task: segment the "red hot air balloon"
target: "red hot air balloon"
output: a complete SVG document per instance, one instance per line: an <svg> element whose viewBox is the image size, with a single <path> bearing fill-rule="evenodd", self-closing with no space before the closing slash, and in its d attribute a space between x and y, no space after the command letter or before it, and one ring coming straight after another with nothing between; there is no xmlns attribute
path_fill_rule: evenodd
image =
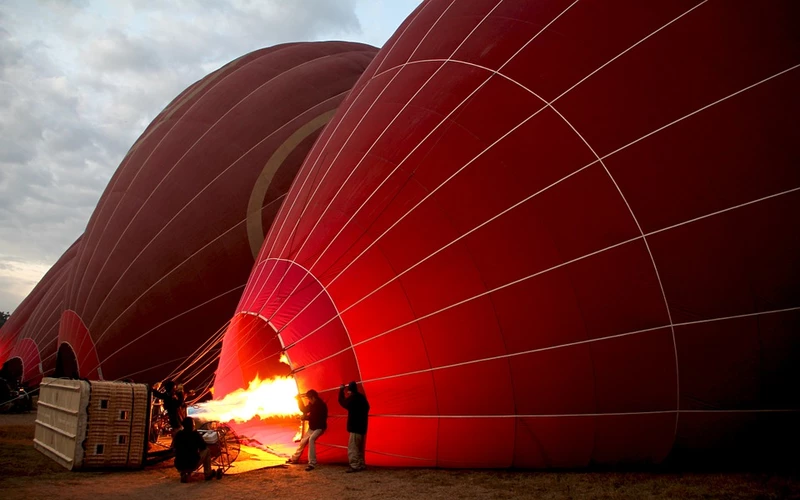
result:
<svg viewBox="0 0 800 500"><path fill-rule="evenodd" d="M350 380L359 381L371 404L366 462L375 464L453 467L566 467L698 457L708 453L741 457L766 449L771 457L797 448L798 397L800 304L800 179L797 117L800 113L800 4L788 0L761 4L695 0L675 2L466 1L426 0L380 51L310 152L265 241L225 340L215 386L224 394L272 367L260 360L285 350L301 388L315 388L332 405L330 429L316 442L323 460L344 461L343 410L335 410L335 388Z"/></svg>
<svg viewBox="0 0 800 500"><path fill-rule="evenodd" d="M188 88L163 110L131 148L111 180L86 228L66 291L65 308L60 322L59 341L65 348L63 359L76 366L81 377L157 382L182 367L181 381L198 387L214 370L209 364L218 345L220 330L234 311L263 238L299 167L320 131L376 53L374 47L350 42L291 43L255 51L231 62Z"/></svg>
<svg viewBox="0 0 800 500"><path fill-rule="evenodd" d="M26 386L35 387L41 382L42 376L53 376L56 366L58 343L58 331L59 319L63 308L64 290L67 284L71 267L80 242L79 237L51 268L18 307L0 331L0 362L8 374Z"/></svg>

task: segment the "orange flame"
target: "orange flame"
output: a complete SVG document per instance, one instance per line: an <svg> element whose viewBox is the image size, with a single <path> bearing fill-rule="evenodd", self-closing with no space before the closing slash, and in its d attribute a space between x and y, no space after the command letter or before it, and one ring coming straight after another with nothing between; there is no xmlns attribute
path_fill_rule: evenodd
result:
<svg viewBox="0 0 800 500"><path fill-rule="evenodd" d="M282 416L296 416L300 414L295 397L298 393L296 382L292 377L275 377L271 379L261 381L257 375L249 384L248 389L239 389L227 395L220 401L215 400L199 403L196 410L191 413L205 421L236 422L246 422L257 416L263 418Z"/></svg>

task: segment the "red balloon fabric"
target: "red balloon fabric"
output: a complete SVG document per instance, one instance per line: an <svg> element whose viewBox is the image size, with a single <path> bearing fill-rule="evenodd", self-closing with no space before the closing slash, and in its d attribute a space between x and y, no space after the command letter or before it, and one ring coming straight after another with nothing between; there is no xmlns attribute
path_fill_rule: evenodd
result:
<svg viewBox="0 0 800 500"><path fill-rule="evenodd" d="M30 387L38 386L44 375L52 375L55 370L59 319L63 306L63 293L68 281L69 275L81 238L77 239L57 261L16 309L0 331L0 364L4 364L16 358L20 363L19 381Z"/></svg>
<svg viewBox="0 0 800 500"><path fill-rule="evenodd" d="M155 382L181 369L180 381L196 387L209 382L215 368L205 361L236 306L260 245L299 167L320 131L378 50L372 46L348 42L290 43L255 51L232 62L190 86L160 113L129 151L102 196L82 238L65 295L58 336L60 346L69 344L81 377Z"/></svg>
<svg viewBox="0 0 800 500"><path fill-rule="evenodd" d="M713 453L742 455L766 447L771 453L796 447L800 354L800 171L797 145L800 110L800 3L787 0L766 3L710 1L642 2L637 0L582 2L560 1L428 0L417 9L380 51L309 153L265 241L226 336L215 385L220 396L274 369L276 357L285 350L302 390L316 388L332 409L329 430L317 442L321 460L345 461L344 413L335 402L338 385L355 379L371 403L366 462L385 465L457 467L579 467L594 463L649 462Z"/></svg>

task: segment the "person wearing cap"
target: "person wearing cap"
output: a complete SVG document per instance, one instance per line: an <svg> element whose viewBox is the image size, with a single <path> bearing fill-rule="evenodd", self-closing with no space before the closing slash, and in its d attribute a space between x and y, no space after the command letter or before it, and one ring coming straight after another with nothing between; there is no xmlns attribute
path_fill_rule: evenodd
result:
<svg viewBox="0 0 800 500"><path fill-rule="evenodd" d="M358 472L365 469L365 452L366 436L368 424L368 416L370 407L366 397L357 391L357 385L355 381L351 381L347 386L341 384L338 399L339 404L348 411L347 425L346 426L349 433L348 450L348 458L350 466L346 471L347 473Z"/></svg>
<svg viewBox="0 0 800 500"><path fill-rule="evenodd" d="M315 443L318 437L324 433L327 428L327 423L328 409L326 404L323 400L319 398L318 392L312 389L303 394L297 395L298 407L303 414L302 419L308 421L308 430L303 436L295 452L287 462L293 464L297 464L304 449L308 444L308 465L305 470L310 471L314 470L317 465ZM308 404L303 403L303 397L308 398Z"/></svg>

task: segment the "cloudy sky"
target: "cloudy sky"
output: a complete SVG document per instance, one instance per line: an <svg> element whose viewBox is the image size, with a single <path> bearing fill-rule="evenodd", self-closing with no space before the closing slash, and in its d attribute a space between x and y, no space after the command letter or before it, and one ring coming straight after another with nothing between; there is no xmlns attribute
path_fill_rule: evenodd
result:
<svg viewBox="0 0 800 500"><path fill-rule="evenodd" d="M289 41L350 40L381 46L421 0L0 0L0 311L13 311L64 251L82 234L101 194L129 147L164 106L186 87L231 60L256 49Z"/></svg>

